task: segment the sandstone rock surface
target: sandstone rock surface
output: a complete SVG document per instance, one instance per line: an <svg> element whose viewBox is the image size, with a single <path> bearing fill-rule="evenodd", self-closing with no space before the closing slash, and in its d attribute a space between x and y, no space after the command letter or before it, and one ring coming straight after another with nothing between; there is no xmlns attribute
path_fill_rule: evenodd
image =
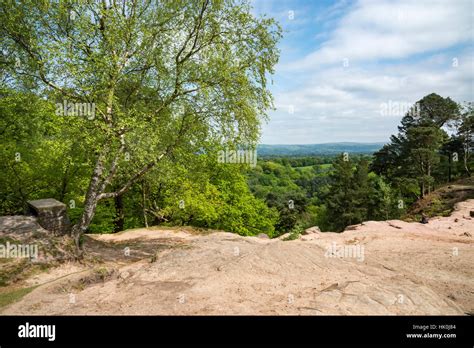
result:
<svg viewBox="0 0 474 348"><path fill-rule="evenodd" d="M119 246L130 245L131 255L136 255L139 243L172 243L176 246L157 253L155 263L146 258L109 263L121 276L110 277L82 288L73 286L77 280L92 271L88 267L74 265L74 273L65 265L52 270L44 276L49 282L38 287L20 301L0 310L4 314L32 315L37 314L177 314L181 315L232 314L271 315L276 314L329 315L452 315L474 313L474 240L466 234L474 232L474 221L468 213L474 209L474 199L457 204L452 216L429 219L429 224L411 223L395 220L379 222L369 221L355 226L343 233L326 233L309 234L307 240L286 241L253 237L242 237L232 233L218 232L204 235L183 230L161 229L150 228L126 231L116 234L90 236L97 242ZM75 295L76 302L70 305L68 294L63 291L69 288ZM35 278L35 284L43 282L40 275Z"/></svg>

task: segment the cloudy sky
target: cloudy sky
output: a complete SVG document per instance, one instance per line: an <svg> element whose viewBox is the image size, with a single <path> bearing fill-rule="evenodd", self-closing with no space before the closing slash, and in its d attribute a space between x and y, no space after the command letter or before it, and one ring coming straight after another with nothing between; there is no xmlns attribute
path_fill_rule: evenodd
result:
<svg viewBox="0 0 474 348"><path fill-rule="evenodd" d="M474 101L473 81L474 77L474 36L473 21L474 1L468 0L387 0L363 1L283 0L252 0L255 14L271 16L278 20L284 31L284 37L280 44L281 55L271 89L275 98L275 111L270 112L270 121L263 126L261 144L305 144L346 141L365 142L384 142L394 133L407 107L428 94L434 92L444 97L448 96L457 101Z"/></svg>

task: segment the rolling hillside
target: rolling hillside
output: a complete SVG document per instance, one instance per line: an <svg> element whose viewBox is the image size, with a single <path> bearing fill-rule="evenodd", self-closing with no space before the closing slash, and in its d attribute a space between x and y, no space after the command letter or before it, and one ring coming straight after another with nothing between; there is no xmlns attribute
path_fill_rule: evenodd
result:
<svg viewBox="0 0 474 348"><path fill-rule="evenodd" d="M385 143L365 143L343 142L338 143L311 144L295 145L270 145L262 144L257 147L257 152L259 156L296 156L319 155L332 155L342 153L344 152L358 154L370 154L379 150Z"/></svg>

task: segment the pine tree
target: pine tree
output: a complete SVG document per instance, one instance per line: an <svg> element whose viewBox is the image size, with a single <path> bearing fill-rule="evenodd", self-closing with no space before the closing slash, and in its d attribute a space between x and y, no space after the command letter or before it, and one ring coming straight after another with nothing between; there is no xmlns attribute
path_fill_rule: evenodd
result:
<svg viewBox="0 0 474 348"><path fill-rule="evenodd" d="M354 203L353 208L351 213L352 223L359 223L367 219L368 207L369 186L368 171L368 166L369 164L367 160L363 159L358 164L355 171L352 182L352 199Z"/></svg>
<svg viewBox="0 0 474 348"><path fill-rule="evenodd" d="M380 151L374 154L374 161L371 167L377 174L383 175L401 191L413 192L419 198L430 192L435 183L434 174L440 161L440 150L442 146L448 139L447 134L441 127L459 118L459 106L449 98L445 98L433 93L419 100L403 118L397 135L393 135L389 144L385 145ZM414 181L420 187L415 193L411 188Z"/></svg>
<svg viewBox="0 0 474 348"><path fill-rule="evenodd" d="M458 129L458 136L462 143L463 164L465 172L467 176L471 176L471 172L470 170L469 163L471 156L472 152L474 152L474 105L471 101L471 103L466 104L465 109L460 118L461 122Z"/></svg>
<svg viewBox="0 0 474 348"><path fill-rule="evenodd" d="M352 224L354 220L353 211L354 206L353 187L353 172L352 167L353 165L350 159L342 155L341 154L333 164L334 169L330 176L332 184L326 198L328 219L331 229L338 231L342 231L347 226Z"/></svg>

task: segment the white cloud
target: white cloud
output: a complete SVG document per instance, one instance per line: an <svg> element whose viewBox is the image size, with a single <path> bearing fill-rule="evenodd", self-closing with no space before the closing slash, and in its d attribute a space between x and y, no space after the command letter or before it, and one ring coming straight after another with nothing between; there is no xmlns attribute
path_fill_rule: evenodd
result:
<svg viewBox="0 0 474 348"><path fill-rule="evenodd" d="M314 143L338 141L387 141L390 135L396 132L402 115L381 115L381 104L389 101L412 104L426 95L433 92L460 102L473 100L474 67L470 17L471 13L470 2L438 1L419 1L415 2L401 1L360 1L341 19L333 32L329 33L329 38L321 47L302 59L277 67L278 81L285 81L274 90L276 109L271 115L271 122L263 127L263 143ZM341 61L344 57L349 57L349 66L344 68ZM293 115L288 112L290 104L294 109ZM458 66L453 66L454 61L458 62Z"/></svg>
<svg viewBox="0 0 474 348"><path fill-rule="evenodd" d="M435 1L431 0L417 1L404 0L402 1L362 1L355 5L352 11L341 19L338 27L320 49L308 55L301 60L282 67L287 69L304 70L317 67L322 64L340 64L344 58L348 58L350 63L365 60L404 58L414 54L424 53L450 47L457 44L465 43L472 39L472 1Z"/></svg>
<svg viewBox="0 0 474 348"><path fill-rule="evenodd" d="M447 56L435 64L428 58L415 63L407 64L402 63L373 68L369 67L354 69L329 68L312 74L305 85L295 89L276 93L275 98L277 111L272 114L272 121L264 129L264 143L312 143L338 141L383 141L396 131L402 115L381 115L381 104L391 101L396 103L413 104L424 96L433 92L445 97L449 96L459 102L473 99L473 91L474 71L472 67L472 52L465 52L459 59L459 67L452 67L451 57ZM291 104L295 110L291 115L288 110ZM283 140L280 134L285 134Z"/></svg>

